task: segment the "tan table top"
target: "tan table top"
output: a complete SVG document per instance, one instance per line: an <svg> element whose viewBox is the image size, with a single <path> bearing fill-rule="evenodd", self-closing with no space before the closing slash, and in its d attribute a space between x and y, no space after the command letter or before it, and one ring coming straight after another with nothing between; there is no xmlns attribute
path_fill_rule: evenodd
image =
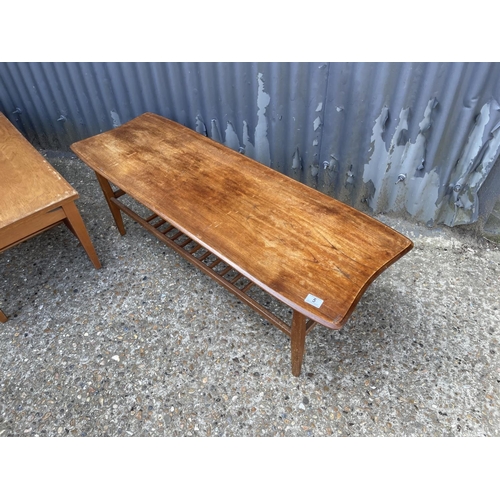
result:
<svg viewBox="0 0 500 500"><path fill-rule="evenodd" d="M232 266L274 296L318 322L332 328L339 328L344 324L364 291L378 274L413 247L410 240L377 220L191 130L181 125L152 113L145 113L120 127L73 144L71 149L93 169ZM320 308L305 301L308 296L316 297Z"/></svg>
<svg viewBox="0 0 500 500"><path fill-rule="evenodd" d="M62 201L78 199L78 194L73 188L36 150L9 121L4 115L0 112L0 229L36 213L59 205Z"/></svg>

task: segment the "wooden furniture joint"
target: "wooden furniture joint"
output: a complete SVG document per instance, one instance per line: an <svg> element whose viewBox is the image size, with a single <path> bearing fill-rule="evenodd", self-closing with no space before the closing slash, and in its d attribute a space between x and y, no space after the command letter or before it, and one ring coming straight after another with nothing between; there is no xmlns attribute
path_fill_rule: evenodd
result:
<svg viewBox="0 0 500 500"><path fill-rule="evenodd" d="M120 234L125 235L122 211L159 239L236 296L291 338L292 375L300 375L305 347L305 339L316 323L335 329L343 327L368 285L385 269L414 247L409 239L375 219L224 146L184 126L152 113L146 113L114 129L73 144L70 148L94 170ZM255 285L291 308L293 312L290 326L250 296L249 292ZM142 217L120 200L126 194L152 212L148 217Z"/></svg>

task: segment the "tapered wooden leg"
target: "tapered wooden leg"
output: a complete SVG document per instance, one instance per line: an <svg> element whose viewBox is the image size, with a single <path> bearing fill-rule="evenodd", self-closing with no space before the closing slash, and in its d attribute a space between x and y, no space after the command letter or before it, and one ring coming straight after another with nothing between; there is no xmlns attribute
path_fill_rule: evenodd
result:
<svg viewBox="0 0 500 500"><path fill-rule="evenodd" d="M95 173L100 185L104 195L114 219L119 231L122 236L126 233L120 209L115 205L110 200L115 197L113 190L108 180L96 172Z"/></svg>
<svg viewBox="0 0 500 500"><path fill-rule="evenodd" d="M96 269L100 269L101 265L82 218L74 202L70 202L62 206L67 218L67 223L71 226L72 230L79 240Z"/></svg>
<svg viewBox="0 0 500 500"><path fill-rule="evenodd" d="M0 312L0 322L5 323L7 321L7 317L2 311L1 309Z"/></svg>
<svg viewBox="0 0 500 500"><path fill-rule="evenodd" d="M291 331L291 350L292 372L293 376L299 376L301 371L302 362L305 349L306 327L306 316L299 312L294 310L293 315Z"/></svg>
<svg viewBox="0 0 500 500"><path fill-rule="evenodd" d="M77 235L74 230L72 226L69 223L67 219L64 219L63 221L67 228L77 237Z"/></svg>

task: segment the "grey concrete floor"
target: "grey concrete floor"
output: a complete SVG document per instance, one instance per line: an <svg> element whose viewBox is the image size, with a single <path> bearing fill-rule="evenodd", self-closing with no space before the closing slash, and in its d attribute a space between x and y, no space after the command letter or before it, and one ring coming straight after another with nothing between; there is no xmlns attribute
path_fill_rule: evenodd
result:
<svg viewBox="0 0 500 500"><path fill-rule="evenodd" d="M0 254L0 307L11 318L0 326L0 436L498 436L500 432L499 390L500 386L500 248L463 230L443 227L434 229L384 215L377 218L413 239L415 248L381 275L368 289L347 324L339 332L317 326L308 337L301 377L291 376L289 338L124 215L127 235L120 237L92 171L73 156L46 153L47 158L81 195L77 203L104 267L96 271L73 235L62 225ZM257 296L280 315L290 318L290 311L264 294Z"/></svg>

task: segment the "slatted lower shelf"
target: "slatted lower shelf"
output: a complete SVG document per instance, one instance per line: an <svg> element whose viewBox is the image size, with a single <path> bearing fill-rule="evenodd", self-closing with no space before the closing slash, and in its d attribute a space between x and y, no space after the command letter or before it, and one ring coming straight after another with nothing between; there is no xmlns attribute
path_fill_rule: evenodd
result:
<svg viewBox="0 0 500 500"><path fill-rule="evenodd" d="M291 326L286 323L247 294L256 284L245 276L234 269L222 259L206 249L199 243L190 238L171 224L154 213L146 218L142 217L129 207L117 199L127 193L121 190L116 190L111 201L130 217L141 225L161 241L180 254L190 262L234 294L268 321L291 337ZM309 319L306 324L306 334L310 333L316 322Z"/></svg>

